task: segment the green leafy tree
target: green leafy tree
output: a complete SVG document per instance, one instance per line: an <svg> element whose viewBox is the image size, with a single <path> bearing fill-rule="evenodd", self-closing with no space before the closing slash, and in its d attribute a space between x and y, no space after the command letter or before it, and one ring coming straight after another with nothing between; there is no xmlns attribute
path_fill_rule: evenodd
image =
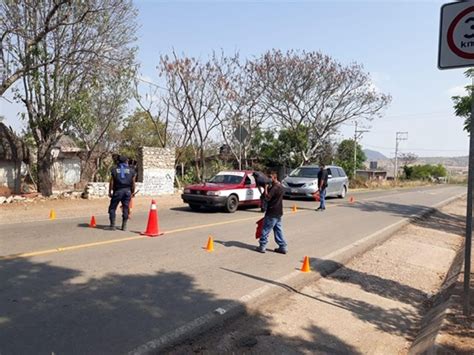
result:
<svg viewBox="0 0 474 355"><path fill-rule="evenodd" d="M347 139L342 141L339 145L337 149L336 158L336 164L342 167L350 178L353 178L354 166L354 139ZM363 168L363 164L366 160L366 156L362 149L361 144L356 144L356 162L355 169L359 169Z"/></svg>
<svg viewBox="0 0 474 355"><path fill-rule="evenodd" d="M260 162L266 166L283 165L294 167L299 166L303 161L300 153L304 148L305 150L308 143L308 131L306 127L301 126L295 130L287 129L283 129L278 132L278 134L275 134L274 130L257 130L254 134L252 141L250 152L251 156L257 157Z"/></svg>
<svg viewBox="0 0 474 355"><path fill-rule="evenodd" d="M160 147L162 146L160 137L156 132L157 128L163 135L166 127L157 120L151 121L148 113L137 109L133 114L127 117L124 122L124 127L121 133L122 142L120 148L121 153L133 159L137 159L138 155L139 147L143 146Z"/></svg>
<svg viewBox="0 0 474 355"><path fill-rule="evenodd" d="M454 105L455 115L464 119L464 130L470 133L470 123L471 109L472 93L474 86L472 85L466 85L465 88L468 95L462 96L453 96L452 98ZM470 69L464 72L467 78L474 78L474 69Z"/></svg>
<svg viewBox="0 0 474 355"><path fill-rule="evenodd" d="M423 165L405 166L404 168L405 178L409 180L427 180L433 178L437 179L438 178L447 176L447 169L441 164L436 165L427 164Z"/></svg>

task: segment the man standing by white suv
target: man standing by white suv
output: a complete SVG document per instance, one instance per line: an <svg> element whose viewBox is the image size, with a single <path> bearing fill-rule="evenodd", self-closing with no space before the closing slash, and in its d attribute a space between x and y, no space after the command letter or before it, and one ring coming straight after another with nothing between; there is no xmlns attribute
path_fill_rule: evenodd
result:
<svg viewBox="0 0 474 355"><path fill-rule="evenodd" d="M320 206L315 210L320 211L324 211L326 208L325 204L326 190L328 186L328 173L323 162L320 165L320 169L318 173L318 189L320 197Z"/></svg>

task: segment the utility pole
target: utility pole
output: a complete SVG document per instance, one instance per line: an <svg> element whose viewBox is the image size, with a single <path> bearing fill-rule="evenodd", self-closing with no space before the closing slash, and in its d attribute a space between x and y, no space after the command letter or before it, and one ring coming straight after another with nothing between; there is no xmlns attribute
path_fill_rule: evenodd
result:
<svg viewBox="0 0 474 355"><path fill-rule="evenodd" d="M396 138L395 157L394 177L395 180L399 179L398 178L398 150L399 142L408 139L408 132L396 132Z"/></svg>
<svg viewBox="0 0 474 355"><path fill-rule="evenodd" d="M355 179L356 175L357 157L357 141L361 136L364 133L369 132L369 130L359 130L357 129L358 125L358 123L356 120L355 124L354 139L354 161L353 176Z"/></svg>

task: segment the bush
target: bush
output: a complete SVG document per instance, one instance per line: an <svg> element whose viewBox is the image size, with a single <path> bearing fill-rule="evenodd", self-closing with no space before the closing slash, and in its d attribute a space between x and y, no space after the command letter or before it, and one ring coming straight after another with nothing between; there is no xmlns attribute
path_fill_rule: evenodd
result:
<svg viewBox="0 0 474 355"><path fill-rule="evenodd" d="M407 180L429 180L436 179L447 176L447 172L445 167L440 164L436 165L425 164L425 165L404 166L403 168L405 177Z"/></svg>

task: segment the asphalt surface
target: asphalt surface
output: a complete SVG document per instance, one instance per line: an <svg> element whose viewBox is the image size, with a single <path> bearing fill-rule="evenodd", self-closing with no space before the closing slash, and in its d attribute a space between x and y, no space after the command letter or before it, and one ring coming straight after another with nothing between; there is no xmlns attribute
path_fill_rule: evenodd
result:
<svg viewBox="0 0 474 355"><path fill-rule="evenodd" d="M404 218L420 214L429 208L451 197L465 192L466 188L457 186L442 187L395 190L353 194L356 203L350 203L346 200L330 199L326 212L315 212L316 203L311 201L287 200L283 225L285 236L288 242L289 254L283 255L271 252L260 254L255 252L255 222L263 215L256 209L240 210L234 214L219 212L191 212L186 206L163 210L158 206L160 229L166 234L155 238L142 237L137 232L145 230L147 214L135 214L129 224L129 232L103 230L107 222L105 217L97 218L98 229L87 228L88 219L73 219L0 225L0 354L114 354L125 353L202 315L237 300L269 281L283 277L300 267L303 256L323 259L325 255L344 247ZM209 235L214 236L215 252L209 253L204 250ZM294 203L299 207L296 213L290 211ZM276 245L271 241L268 246L272 250Z"/></svg>

